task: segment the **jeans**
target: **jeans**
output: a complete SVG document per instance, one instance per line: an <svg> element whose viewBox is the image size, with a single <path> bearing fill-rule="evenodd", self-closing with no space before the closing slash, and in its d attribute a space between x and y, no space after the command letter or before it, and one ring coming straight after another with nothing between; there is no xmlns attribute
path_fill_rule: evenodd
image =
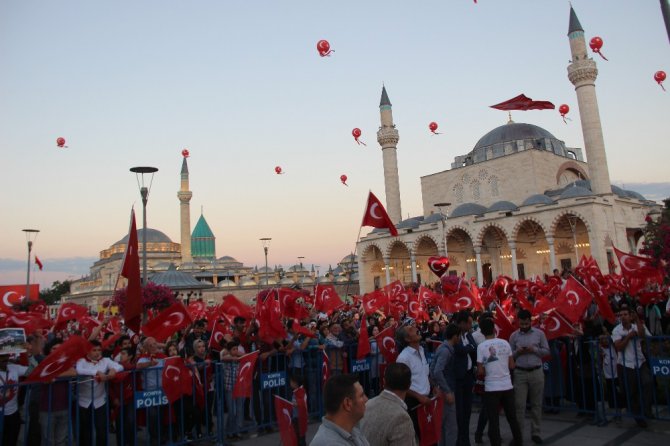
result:
<svg viewBox="0 0 670 446"><path fill-rule="evenodd" d="M53 411L49 413L44 411L39 413L40 423L42 430L42 446L63 446L68 444L68 436L70 424L70 418L69 411L66 409L61 411Z"/></svg>
<svg viewBox="0 0 670 446"><path fill-rule="evenodd" d="M458 430L458 446L470 446L469 432L469 428L472 406L472 392L474 384L474 376L469 372L463 380L456 380L456 385L454 390L455 396L455 407Z"/></svg>
<svg viewBox="0 0 670 446"><path fill-rule="evenodd" d="M230 390L226 390L224 394L225 395L226 405L228 409L228 414L225 426L225 434L230 435L239 432L243 425L244 406L245 398L234 398L232 394L232 387Z"/></svg>
<svg viewBox="0 0 670 446"><path fill-rule="evenodd" d="M541 431L540 427L542 412L542 405L544 389L544 373L541 367L532 371L526 371L516 368L514 371L514 389L516 408L516 415L520 430L523 432L527 398L530 402L531 430L531 436L540 436Z"/></svg>
<svg viewBox="0 0 670 446"><path fill-rule="evenodd" d="M514 390L510 389L503 391L485 391L484 396L484 404L489 422L488 435L492 446L501 446L501 441L498 410L500 405L502 404L505 414L507 420L513 435L515 446L522 446L523 442L522 435L516 417Z"/></svg>
<svg viewBox="0 0 670 446"><path fill-rule="evenodd" d="M446 399L443 405L442 422L442 431L439 446L456 446L457 442L458 442L460 433L457 422L457 410L456 403L452 404L447 404Z"/></svg>

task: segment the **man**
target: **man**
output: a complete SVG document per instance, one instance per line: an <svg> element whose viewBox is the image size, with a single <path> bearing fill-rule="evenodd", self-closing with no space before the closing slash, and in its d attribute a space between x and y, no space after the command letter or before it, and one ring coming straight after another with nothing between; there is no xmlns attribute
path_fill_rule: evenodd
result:
<svg viewBox="0 0 670 446"><path fill-rule="evenodd" d="M542 357L550 355L550 351L546 337L542 330L531 327L531 312L524 309L518 312L519 329L512 333L509 340L516 366L514 370L514 389L517 417L520 429L523 433L526 404L527 398L530 402L531 424L531 438L534 444L542 444L540 425L542 412L542 403L544 391L544 372L542 366Z"/></svg>
<svg viewBox="0 0 670 446"><path fill-rule="evenodd" d="M400 327L396 331L396 339L399 345L405 345L397 359L396 362L405 364L410 368L412 375L411 385L406 395L405 400L416 433L421 437L419 428L418 417L416 406L431 403L430 395L429 366L424 351L423 347L420 345L422 338L418 328L412 325L405 325Z"/></svg>
<svg viewBox="0 0 670 446"><path fill-rule="evenodd" d="M357 426L358 422L364 417L367 399L363 389L355 375L335 375L326 381L323 395L326 414L322 419L322 423L309 446L369 446L370 444Z"/></svg>
<svg viewBox="0 0 670 446"><path fill-rule="evenodd" d="M78 383L79 425L79 443L90 445L94 444L93 437L95 432L95 444L99 446L107 445L108 417L106 405L107 397L105 382L114 378L117 372L122 372L124 367L108 358L102 357L102 350L101 343L96 340L90 341L93 347L85 357L78 360L76 364L77 375L85 378Z"/></svg>
<svg viewBox="0 0 670 446"><path fill-rule="evenodd" d="M431 363L431 377L436 384L440 391L444 393L444 397L442 423L442 431L440 445L449 446L454 446L459 442L460 432L460 427L457 422L458 417L456 410L456 395L455 397L457 383L456 374L456 356L455 347L460 341L460 330L458 326L451 324L446 327L445 336L445 341L439 346Z"/></svg>
<svg viewBox="0 0 670 446"><path fill-rule="evenodd" d="M495 328L493 320L487 318L480 322L481 331L487 339L477 346L477 359L478 375L485 375L485 388L483 402L489 422L488 434L492 446L500 446L501 442L499 422L499 407L502 403L506 418L514 437L513 446L522 446L522 435L516 417L514 393L511 378L510 371L515 366L511 348L508 342L495 337Z"/></svg>
<svg viewBox="0 0 670 446"><path fill-rule="evenodd" d="M0 354L0 425L3 429L0 435L1 444L11 445L18 444L18 439L21 426L21 418L18 406L19 378L28 375L28 367L23 366L9 362L10 354Z"/></svg>
<svg viewBox="0 0 670 446"><path fill-rule="evenodd" d="M475 432L475 444L483 444L483 433L488 421L485 408L481 408L478 418L477 425ZM478 345L485 341L485 336L481 332L481 328L479 327L471 334L477 345ZM487 318L492 319L494 315L490 312L483 312L479 317L479 326L483 320ZM477 382L480 383L481 388L483 388L483 377L481 380L475 369L475 373L477 376ZM475 362L476 360L476 348L475 350Z"/></svg>
<svg viewBox="0 0 670 446"><path fill-rule="evenodd" d="M458 313L457 318L458 327L460 332L460 340L454 345L455 355L455 407L458 430L458 446L470 446L469 431L469 427L472 408L472 392L474 385L477 343L473 336L472 329L472 316L469 311L464 310Z"/></svg>
<svg viewBox="0 0 670 446"><path fill-rule="evenodd" d="M616 349L619 353L617 361L623 383L623 388L627 395L629 403L638 426L645 428L647 424L645 417L651 416L652 391L652 384L650 372L642 348L641 341L650 334L643 321L635 312L631 312L629 308L625 307L619 311L620 324L613 329L612 338ZM641 396L643 405L639 404Z"/></svg>
<svg viewBox="0 0 670 446"><path fill-rule="evenodd" d="M156 339L152 337L147 337L142 344L142 348L144 352L139 358L136 365L143 383L143 390L162 390L162 371L165 360L165 356L161 351ZM147 408L147 424L150 437L150 445L157 445L160 438L167 438L161 420L162 406L156 406Z"/></svg>
<svg viewBox="0 0 670 446"><path fill-rule="evenodd" d="M384 375L385 389L377 396L367 402L366 407L366 414L361 423L361 429L371 446L416 446L415 432L404 401L405 396L410 387L411 381L411 370L403 363L394 363L387 366Z"/></svg>

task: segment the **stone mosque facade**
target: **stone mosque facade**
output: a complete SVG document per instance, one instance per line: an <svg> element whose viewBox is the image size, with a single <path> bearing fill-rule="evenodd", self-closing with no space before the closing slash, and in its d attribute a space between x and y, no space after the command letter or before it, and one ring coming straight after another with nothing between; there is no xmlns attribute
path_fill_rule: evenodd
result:
<svg viewBox="0 0 670 446"><path fill-rule="evenodd" d="M427 267L427 259L432 256L448 256L450 260L449 274L475 277L480 286L490 284L499 274L521 279L575 267L582 254L593 256L604 271L615 267L612 245L624 251L637 252L647 213L657 205L638 193L611 186L595 88L598 71L595 62L588 56L583 27L571 7L568 36L572 58L567 76L576 89L585 150L567 146L548 131L532 124L509 122L485 134L467 154L455 157L450 169L421 177L423 215L401 220L400 184L396 156L399 134L393 122L392 107L387 91L383 87L380 104L381 126L377 134L383 157L387 211L400 233L392 238L388 230L374 229L357 243L360 293L369 292L396 280L426 284L434 283L437 279Z"/></svg>

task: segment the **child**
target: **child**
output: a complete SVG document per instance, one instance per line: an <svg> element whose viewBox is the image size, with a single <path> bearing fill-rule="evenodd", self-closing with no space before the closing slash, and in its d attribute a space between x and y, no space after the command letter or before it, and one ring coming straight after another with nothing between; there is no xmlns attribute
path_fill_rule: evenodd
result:
<svg viewBox="0 0 670 446"><path fill-rule="evenodd" d="M602 335L599 337L600 343L599 347L602 360L603 375L605 380L605 391L607 395L609 408L615 408L615 420L620 423L621 417L621 411L623 404L623 400L618 381L617 362L617 353L614 346L614 343L609 335Z"/></svg>
<svg viewBox="0 0 670 446"><path fill-rule="evenodd" d="M220 353L224 375L224 393L228 410L228 415L224 431L228 432L227 439L231 440L243 438L239 433L242 428L243 420L245 398L233 398L233 388L237 378L239 363L239 358L243 355L240 351L239 341L234 340L227 343Z"/></svg>
<svg viewBox="0 0 670 446"><path fill-rule="evenodd" d="M292 419L292 423L296 434L298 446L306 446L306 442L305 435L301 435L300 423L299 416L298 401L296 397L296 392L300 387L301 389L303 382L302 376L298 375L291 375L289 380L290 386L293 392L292 395L292 402L294 407ZM307 406L306 402L307 398L302 387L303 403L305 410ZM306 423L307 413L304 413L305 419L303 422Z"/></svg>

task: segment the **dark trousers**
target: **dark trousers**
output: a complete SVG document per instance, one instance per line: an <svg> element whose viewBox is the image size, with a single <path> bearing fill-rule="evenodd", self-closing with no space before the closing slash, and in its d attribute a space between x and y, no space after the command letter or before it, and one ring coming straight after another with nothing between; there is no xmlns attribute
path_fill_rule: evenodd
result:
<svg viewBox="0 0 670 446"><path fill-rule="evenodd" d="M627 396L627 406L636 420L643 419L652 415L651 407L652 403L652 390L653 386L649 368L645 361L639 369L635 369L626 367L619 367L620 372L622 370L624 390Z"/></svg>
<svg viewBox="0 0 670 446"><path fill-rule="evenodd" d="M471 373L467 373L465 378L461 380L457 379L455 389L454 389L456 409L456 414L458 430L458 437L457 446L470 446L469 429L472 407L472 390L474 386L474 377Z"/></svg>
<svg viewBox="0 0 670 446"><path fill-rule="evenodd" d="M419 439L421 436L418 419L418 412L419 400L411 396L407 395L404 400L407 406L407 409L413 424L415 433L416 433Z"/></svg>
<svg viewBox="0 0 670 446"><path fill-rule="evenodd" d="M488 392L487 390L484 394L484 405L486 410L489 423L488 434L492 446L501 446L501 441L499 419L498 409L501 404L505 413L506 418L512 432L514 441L514 446L522 446L523 443L521 431L517 420L516 413L514 389L509 390Z"/></svg>
<svg viewBox="0 0 670 446"><path fill-rule="evenodd" d="M18 410L16 412L10 415L6 415L3 420L0 420L3 430L1 439L3 445L14 445L18 444L18 438L21 425L21 419Z"/></svg>
<svg viewBox="0 0 670 446"><path fill-rule="evenodd" d="M79 446L91 446L95 444L97 446L107 446L108 423L107 404L95 409L93 403L89 408L79 407Z"/></svg>
<svg viewBox="0 0 670 446"><path fill-rule="evenodd" d="M479 414L478 419L475 435L483 436L484 430L485 429L488 422L488 418L486 410L482 400L482 406Z"/></svg>
<svg viewBox="0 0 670 446"><path fill-rule="evenodd" d="M116 440L118 446L135 446L135 433L136 429L135 422L135 411L133 407L133 402L129 402L119 408L116 420Z"/></svg>

